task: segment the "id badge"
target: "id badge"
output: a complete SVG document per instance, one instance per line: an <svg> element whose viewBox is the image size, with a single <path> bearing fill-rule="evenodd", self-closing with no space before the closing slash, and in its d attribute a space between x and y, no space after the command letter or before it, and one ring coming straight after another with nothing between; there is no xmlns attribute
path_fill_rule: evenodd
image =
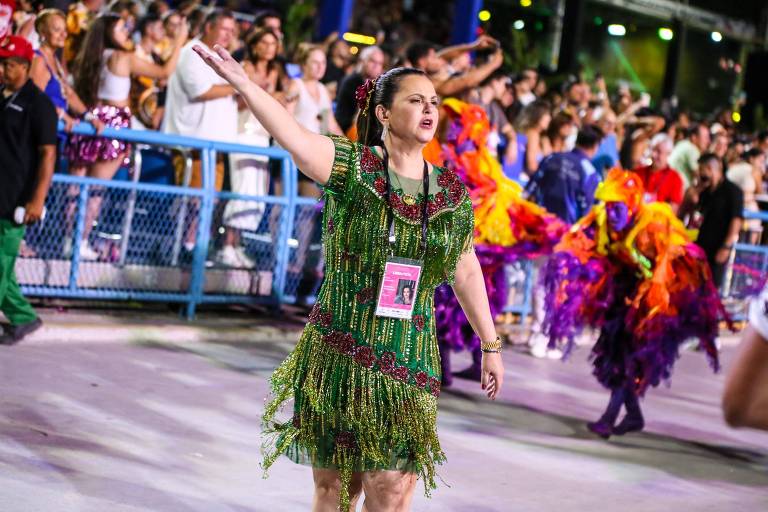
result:
<svg viewBox="0 0 768 512"><path fill-rule="evenodd" d="M379 289L376 311L376 316L411 320L423 266L422 261L403 258L391 257L386 261L383 275Z"/></svg>

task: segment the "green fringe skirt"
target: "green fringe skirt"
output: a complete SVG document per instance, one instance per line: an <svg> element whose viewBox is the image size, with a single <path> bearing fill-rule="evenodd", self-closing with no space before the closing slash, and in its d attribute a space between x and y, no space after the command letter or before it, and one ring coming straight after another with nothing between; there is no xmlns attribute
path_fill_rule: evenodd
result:
<svg viewBox="0 0 768 512"><path fill-rule="evenodd" d="M265 439L263 468L268 469L280 455L285 455L295 462L318 468L339 470L342 484L340 510L349 510L348 487L353 473L380 470L398 470L416 473L424 482L426 495L435 487L435 466L445 461L436 432L438 390L432 393L422 386L414 385L381 368L375 355L367 359L354 356L354 349L329 345L319 330L309 324L305 330L296 348L276 370L271 379L272 398L267 405L263 419ZM276 420L277 412L293 398L293 417L285 421Z"/></svg>

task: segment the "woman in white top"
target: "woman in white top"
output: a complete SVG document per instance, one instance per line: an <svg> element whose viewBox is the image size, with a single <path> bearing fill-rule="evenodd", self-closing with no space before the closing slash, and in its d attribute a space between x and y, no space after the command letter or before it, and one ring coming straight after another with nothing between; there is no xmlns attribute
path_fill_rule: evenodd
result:
<svg viewBox="0 0 768 512"><path fill-rule="evenodd" d="M126 128L130 126L131 113L128 106L130 101L131 75L162 79L168 78L175 68L181 47L187 40L187 31L184 27L178 35L171 58L162 66L142 60L131 49L130 34L123 19L118 15L110 13L99 16L91 24L74 63L74 88L78 95L89 109L83 118L87 120L98 119L110 128ZM90 136L72 136L67 149L71 174L108 180L112 179L120 166L128 163L130 146L122 141ZM97 259L98 255L88 244L88 235L101 206L101 190L94 189L89 199L83 239L79 242L81 257L85 259Z"/></svg>
<svg viewBox="0 0 768 512"><path fill-rule="evenodd" d="M323 135L344 135L336 122L329 93L325 85L320 81L326 72L326 56L322 46L303 42L298 48L295 57L296 62L301 65L302 77L291 82L286 99L288 111L292 113L297 122L309 131ZM303 273L310 243L317 221L318 210L312 206L304 206L297 212L296 235L298 246L294 253L294 257L289 268L289 277L298 280ZM320 189L302 173L298 173L298 195L311 198L320 198ZM322 268L322 254L317 268Z"/></svg>
<svg viewBox="0 0 768 512"><path fill-rule="evenodd" d="M223 222L227 228L224 245L217 259L223 265L242 268L252 268L256 265L240 244L240 230L257 230L265 211L265 204L261 202L238 200L229 200L224 211ZM261 29L251 35L246 44L247 57L242 64L250 80L275 97L282 73L282 69L277 59L279 44L279 37L271 29ZM269 193L269 158L250 154L231 153L229 157L230 161L230 184L232 192L245 195L263 196ZM268 147L270 143L270 135L252 113L245 103L241 102L238 106L238 132L237 143L251 146Z"/></svg>
<svg viewBox="0 0 768 512"><path fill-rule="evenodd" d="M326 57L322 46L304 43L299 46L296 56L297 63L301 65L302 77L292 81L289 90L289 98L296 98L296 102L292 107L293 116L300 124L314 133L343 135L333 115L331 100L327 88L320 81L326 71Z"/></svg>

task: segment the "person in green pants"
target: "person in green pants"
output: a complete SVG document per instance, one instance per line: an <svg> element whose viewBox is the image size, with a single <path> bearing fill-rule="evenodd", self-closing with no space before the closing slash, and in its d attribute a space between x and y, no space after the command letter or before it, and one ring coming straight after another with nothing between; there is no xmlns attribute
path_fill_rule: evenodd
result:
<svg viewBox="0 0 768 512"><path fill-rule="evenodd" d="M28 78L33 56L32 46L23 37L9 36L0 45L0 61L2 65L2 83L0 87L0 192L0 309L10 323L0 337L0 345L13 345L41 327L42 323L32 307L22 294L16 278L14 267L16 259L25 231L25 225L34 223L41 219L55 164L56 150L57 115L54 105L47 95ZM15 213L20 206L24 212Z"/></svg>

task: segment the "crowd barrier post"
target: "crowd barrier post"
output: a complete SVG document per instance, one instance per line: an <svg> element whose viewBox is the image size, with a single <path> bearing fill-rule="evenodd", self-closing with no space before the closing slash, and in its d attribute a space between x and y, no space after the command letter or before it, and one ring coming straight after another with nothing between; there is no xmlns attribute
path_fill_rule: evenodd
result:
<svg viewBox="0 0 768 512"><path fill-rule="evenodd" d="M77 290L77 284L79 275L80 259L80 241L83 237L87 212L87 207L89 192L89 185L86 183L80 185L80 189L77 201L77 211L76 224L72 234L71 245L71 250L72 260L69 279L69 290L73 292Z"/></svg>
<svg viewBox="0 0 768 512"><path fill-rule="evenodd" d="M50 297L152 300L169 300L184 304L187 317L192 318L201 303L255 302L281 305L295 301L295 275L289 282L288 271L296 242L293 238L299 210L315 204L315 200L298 196L298 170L287 152L279 148L262 148L170 135L157 132L107 128L102 136L132 142L137 148L131 181L112 181L58 174L52 180L58 191L54 202L60 211L73 212L69 219L49 215L45 222L55 222L53 229L67 239L72 253L65 253L63 260L56 249L45 251L27 264L36 268L37 275L48 275L55 266L62 278L56 282L41 278L21 284L26 294ZM281 208L276 225L263 238L273 245L268 256L263 256L260 272L266 268L271 274L271 289L267 286L269 295L263 295L260 287L258 293L225 288L220 294L206 284L207 261L211 243L216 205L219 200L239 200L261 202ZM184 276L177 288L147 287L119 284L112 280L92 285L93 263L82 260L79 249L86 227L90 197L103 189L111 194L121 190L125 210L116 229L120 232L119 256L110 269L146 265L179 269L179 257L189 216L197 216L196 240L191 263L180 271ZM284 190L282 196L245 196L234 193L217 193L215 187L217 154L248 153L280 160L280 172ZM166 221L167 229L163 234L168 257L159 263L144 263L129 255L134 238L146 236L146 228L136 231L137 206L152 194L160 194L177 199L179 206ZM768 247L751 238L736 244L729 260L727 282L722 291L723 298L737 303L761 284L768 269ZM185 165L182 186L144 183L139 181L142 145L156 145L182 151ZM530 264L523 264L522 301L507 305L505 311L518 313L522 324L531 312L531 295L535 285ZM192 164L191 151L200 152L202 188L188 188ZM95 129L87 122L74 127L73 132L82 135L95 135ZM768 213L744 211L744 219L758 219L764 224L768 222ZM109 262L101 259L100 266L109 267Z"/></svg>
<svg viewBox="0 0 768 512"><path fill-rule="evenodd" d="M136 188L132 188L129 193L125 218L124 216L121 238L119 264L121 266L125 265L128 245L132 230L132 224L134 216L136 203L138 192ZM147 146L139 145L134 148L132 163L132 169L131 182L134 184L139 183L141 172L141 167L142 161L141 150Z"/></svg>
<svg viewBox="0 0 768 512"><path fill-rule="evenodd" d="M289 255L289 246L288 241L295 216L295 168L290 159L283 159L281 162L281 174L284 185L285 195L288 201L281 211L277 237L278 243L276 249L276 277L274 285L278 296L278 300L282 303L285 297L286 277Z"/></svg>
<svg viewBox="0 0 768 512"><path fill-rule="evenodd" d="M196 305L202 301L206 264L210 241L210 231L212 223L214 204L213 198L215 183L216 157L216 151L209 148L204 148L201 153L201 167L203 194L202 201L199 211L198 221L190 284L190 299L187 305L187 318L192 319L195 313Z"/></svg>

